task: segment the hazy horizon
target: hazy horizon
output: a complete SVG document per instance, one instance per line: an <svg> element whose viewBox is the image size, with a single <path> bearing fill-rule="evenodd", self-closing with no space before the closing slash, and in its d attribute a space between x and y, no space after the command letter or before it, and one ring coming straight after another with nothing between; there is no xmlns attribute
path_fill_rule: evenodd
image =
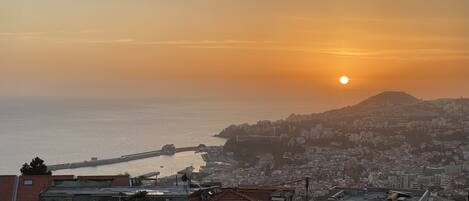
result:
<svg viewBox="0 0 469 201"><path fill-rule="evenodd" d="M13 103L19 105L31 105L44 103L71 104L92 103L92 102L112 105L117 103L122 104L180 104L189 103L218 104L222 103L229 107L236 107L240 105L263 105L266 107L277 108L282 107L284 112L291 108L290 114L301 114L318 113L341 108L358 104L363 101L369 98L387 91L386 90L369 93L360 93L355 97L351 97L351 94L344 94L337 100L333 102L326 100L331 96L320 97L316 100L302 99L277 99L261 98L251 99L243 97L237 98L211 97L156 97L134 96L127 97L121 96L0 96L0 103L6 104L2 106L8 107L8 104ZM389 90L395 92L404 92L418 99L428 101L443 99L450 99L469 98L465 96L444 97L428 96L427 98L418 96L407 91ZM267 119L270 120L276 120L286 117L288 115L280 116L276 119ZM299 108L305 109L307 110L299 110Z"/></svg>
<svg viewBox="0 0 469 201"><path fill-rule="evenodd" d="M336 107L352 104L385 90L404 91L423 99L469 96L469 3L463 0L447 1L404 1L380 2L368 0L354 1L271 1L267 4L245 1L105 1L46 1L0 1L0 96L27 97L41 96L64 97L151 97L192 100L198 99L280 101L292 104L299 101L306 101L319 105L326 104ZM350 84L343 86L338 83L338 78L343 75L350 76Z"/></svg>

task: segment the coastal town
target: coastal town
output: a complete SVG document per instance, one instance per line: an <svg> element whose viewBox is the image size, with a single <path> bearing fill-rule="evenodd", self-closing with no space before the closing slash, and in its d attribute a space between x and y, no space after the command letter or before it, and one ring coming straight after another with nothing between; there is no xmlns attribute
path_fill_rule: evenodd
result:
<svg viewBox="0 0 469 201"><path fill-rule="evenodd" d="M96 176L45 175L39 176L0 176L0 191L7 195L8 191L8 183L14 186L11 196L20 201L29 199L21 198L21 191L33 186L38 198L33 200L63 200L68 197L73 200L81 200L78 195L85 194L103 199L108 195L112 197L118 195L125 200L220 200L224 196L234 196L233 200L405 200L433 201L467 200L469 185L469 99L446 99L431 101L420 100L402 92L383 92L356 105L323 113L307 115L292 115L279 121L260 121L255 124L231 125L216 136L228 139L224 146L207 146L203 144L186 148L177 148L171 144L163 146L161 150L128 155L110 161L114 162L122 162L163 155L173 155L179 151L196 151L201 153L206 164L197 171L190 167L183 169L175 175L159 178L157 172L144 175ZM84 166L106 165L110 159L104 159L87 162L53 165L48 169L74 168ZM42 184L48 184L43 188L34 187L35 179L40 179ZM82 200L91 199L85 196Z"/></svg>
<svg viewBox="0 0 469 201"><path fill-rule="evenodd" d="M449 200L466 197L469 184L469 114L469 99L441 100L430 102L420 101L404 93L385 92L357 105L332 112L337 113L347 112L347 115L338 115L329 113L308 115L293 115L284 120L274 121L261 121L254 125L241 125L228 127L219 135L232 137L223 148L206 154L207 166L200 171L207 175L203 180L212 182L217 181L229 186L244 184L257 184L261 185L274 184L295 187L300 191L304 190L303 182L289 183L289 181L297 181L310 176L310 192L313 197L319 197L327 194L329 189L335 186L343 186L359 188L382 187L405 189L431 189L434 194ZM256 162L248 166L250 159L246 156L239 153L248 148L251 153L255 153ZM275 151L282 146L287 143L285 150L292 149L279 154ZM364 111L369 112L365 115L357 115ZM393 113L382 113L382 111L393 111ZM232 158L243 159L237 161Z"/></svg>

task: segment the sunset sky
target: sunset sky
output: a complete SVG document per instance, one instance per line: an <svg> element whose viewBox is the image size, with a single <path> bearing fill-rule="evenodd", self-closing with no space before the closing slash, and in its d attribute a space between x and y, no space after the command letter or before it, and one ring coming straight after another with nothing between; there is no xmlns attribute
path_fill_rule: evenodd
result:
<svg viewBox="0 0 469 201"><path fill-rule="evenodd" d="M469 0L344 0L318 1L186 0L182 1L134 0L9 0L0 0L0 96L141 97L212 98L216 99L309 100L341 104L356 101L384 90L401 90L426 99L469 96ZM350 83L345 86L339 84L338 79L343 75L350 77Z"/></svg>

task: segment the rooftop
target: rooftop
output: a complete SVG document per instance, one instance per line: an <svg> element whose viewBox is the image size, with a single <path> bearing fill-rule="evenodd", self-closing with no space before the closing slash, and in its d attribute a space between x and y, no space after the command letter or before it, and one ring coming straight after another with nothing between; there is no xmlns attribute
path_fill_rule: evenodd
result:
<svg viewBox="0 0 469 201"><path fill-rule="evenodd" d="M354 188L334 188L327 196L327 197L320 200L337 201L388 201L427 201L429 195L428 191L421 190L401 189L375 188L362 189Z"/></svg>
<svg viewBox="0 0 469 201"><path fill-rule="evenodd" d="M202 189L192 194L189 199L191 201L224 201L226 200L231 201L235 200L238 201L264 201L279 200L288 201L293 199L294 193L294 189L290 188L282 188L269 186L247 185L243 185L236 188L220 188L218 187Z"/></svg>
<svg viewBox="0 0 469 201"><path fill-rule="evenodd" d="M159 196L170 195L188 195L188 193L182 186L178 187L150 187L146 188L142 187L113 187L109 188L89 187L72 188L68 187L51 187L45 191L41 196L59 195L57 194L64 195L75 195L79 194L100 195L132 195L139 192L145 191L149 194L146 195L155 195Z"/></svg>

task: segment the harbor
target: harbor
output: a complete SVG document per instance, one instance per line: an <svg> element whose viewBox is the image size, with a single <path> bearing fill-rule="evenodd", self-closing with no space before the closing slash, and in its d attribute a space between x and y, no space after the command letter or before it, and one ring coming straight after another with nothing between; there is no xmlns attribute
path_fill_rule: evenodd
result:
<svg viewBox="0 0 469 201"><path fill-rule="evenodd" d="M162 149L158 150L151 151L138 153L133 154L123 155L119 157L104 159L99 159L95 157L92 157L91 160L87 160L80 162L76 162L57 164L48 166L48 170L53 171L69 169L73 169L87 167L94 167L114 164L127 162L137 160L148 158L156 157L164 155L173 155L177 153L193 151L194 152L206 152L211 149L218 147L216 146L206 146L202 144L197 146L181 147L177 148L171 144L167 144L162 147Z"/></svg>

